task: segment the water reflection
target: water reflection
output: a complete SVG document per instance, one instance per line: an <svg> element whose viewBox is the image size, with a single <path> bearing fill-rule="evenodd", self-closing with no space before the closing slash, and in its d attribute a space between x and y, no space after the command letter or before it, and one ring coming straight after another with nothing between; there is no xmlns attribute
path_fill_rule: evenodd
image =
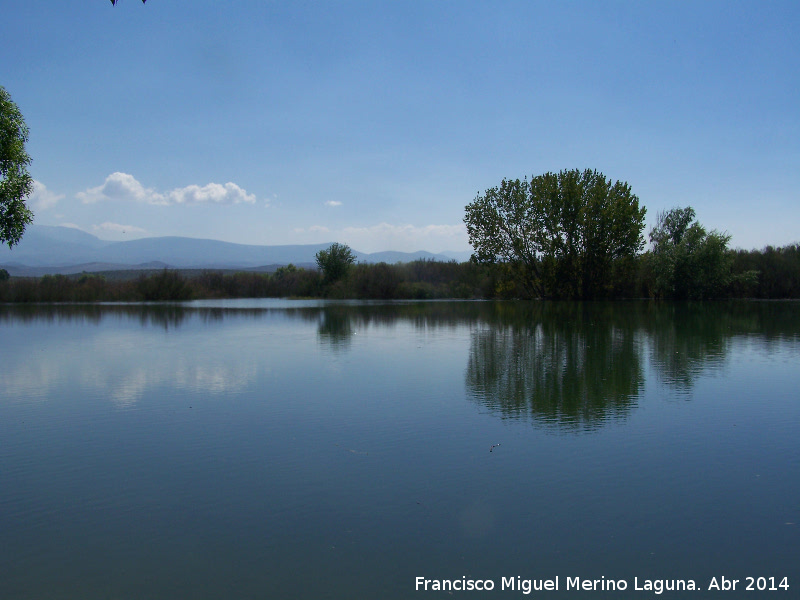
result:
<svg viewBox="0 0 800 600"><path fill-rule="evenodd" d="M269 300L240 305L138 304L0 306L0 321L5 341L17 350L6 357L0 383L8 392L44 397L71 373L121 407L132 406L150 390L168 384L178 389L203 389L212 394L233 393L245 389L278 363L300 367L313 344L337 354L353 353L355 335L373 333L378 337L410 335L408 331L468 340L467 354L464 379L467 398L503 418L528 419L539 425L573 431L594 430L608 422L625 420L637 406L649 375L676 395L690 400L699 377L724 370L735 345L752 342L767 353L800 344L800 304L793 302L667 303L429 302L360 303L356 302L277 303ZM391 359L400 368L407 357L398 349Z"/></svg>
<svg viewBox="0 0 800 600"><path fill-rule="evenodd" d="M0 530L1 598L194 597L407 597L415 576L501 578L536 567L549 574L621 577L694 577L701 581L728 571L791 572L796 558L800 461L797 440L800 303L676 305L649 303L587 304L462 302L358 304L252 303L246 305L0 307ZM691 402L668 404L680 389ZM721 369L728 378L705 377Z"/></svg>
<svg viewBox="0 0 800 600"><path fill-rule="evenodd" d="M490 327L473 333L466 377L467 389L471 398L507 418L530 418L551 426L573 430L593 430L608 421L625 418L635 406L645 381L640 338L636 325L636 311L621 311L609 304L528 303L507 305Z"/></svg>
<svg viewBox="0 0 800 600"><path fill-rule="evenodd" d="M697 379L704 374L721 371L731 353L731 345L738 340L757 339L759 346L768 351L784 341L797 340L800 327L800 305L794 302L721 302L717 303L660 303L648 306L642 317L642 326L646 332L655 373L663 383L673 388L686 398L691 391Z"/></svg>
<svg viewBox="0 0 800 600"><path fill-rule="evenodd" d="M493 314L487 316L487 327L473 333L466 378L468 392L473 399L506 418L531 418L535 422L570 430L592 430L607 422L625 418L636 405L646 380L645 367L648 359L651 370L659 381L679 397L689 399L699 377L723 370L735 344L755 341L759 348L769 352L787 341L795 345L800 341L800 305L794 302L661 303L630 302L626 303L505 303L495 305Z"/></svg>
<svg viewBox="0 0 800 600"><path fill-rule="evenodd" d="M351 308L344 306L334 306L319 311L318 324L318 337L321 344L335 351L345 351L349 349L355 330L355 326Z"/></svg>
<svg viewBox="0 0 800 600"><path fill-rule="evenodd" d="M733 339L732 331L735 317L728 311L714 311L714 305L668 304L651 313L646 325L651 343L651 354L656 374L666 384L673 387L684 396L690 392L701 373L722 370Z"/></svg>

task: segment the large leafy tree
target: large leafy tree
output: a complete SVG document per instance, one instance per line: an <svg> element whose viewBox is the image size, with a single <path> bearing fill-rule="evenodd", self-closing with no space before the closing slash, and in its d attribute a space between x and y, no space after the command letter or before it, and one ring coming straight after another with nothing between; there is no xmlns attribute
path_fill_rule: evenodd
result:
<svg viewBox="0 0 800 600"><path fill-rule="evenodd" d="M355 256L347 245L335 243L328 248L317 252L316 257L316 262L319 268L323 272L324 280L328 283L332 283L344 277L355 260Z"/></svg>
<svg viewBox="0 0 800 600"><path fill-rule="evenodd" d="M593 170L580 171L576 169L541 175L528 180L503 180L500 186L489 189L467 206L464 220L474 252L473 257L476 262L495 264L505 280L512 280L518 293L533 297L597 298L612 295L617 281L626 276L633 267L633 259L644 245L643 232L645 211L627 183L610 181L603 174Z"/></svg>
<svg viewBox="0 0 800 600"><path fill-rule="evenodd" d="M24 201L33 192L33 181L26 168L32 160L24 148L30 134L21 113L6 90L0 85L0 243L6 243L11 247L20 241L26 227L33 219L33 214Z"/></svg>
<svg viewBox="0 0 800 600"><path fill-rule="evenodd" d="M730 235L714 231L709 232L695 220L695 211L690 207L673 209L659 214L655 225L649 235L652 245L652 255L650 260L655 296L678 299L701 299L723 296L726 287L736 279L732 274L734 255L728 248ZM743 281L754 278L756 273L749 271L738 277Z"/></svg>

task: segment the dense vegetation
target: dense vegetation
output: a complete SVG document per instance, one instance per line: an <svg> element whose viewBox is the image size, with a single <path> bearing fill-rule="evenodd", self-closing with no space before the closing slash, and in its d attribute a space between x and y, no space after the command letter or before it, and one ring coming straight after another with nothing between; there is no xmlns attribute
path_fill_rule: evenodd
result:
<svg viewBox="0 0 800 600"><path fill-rule="evenodd" d="M39 278L11 277L0 268L0 302L176 301L202 298L278 297L317 297L371 299L510 298L520 297L506 277L507 264L484 265L473 263L417 261L403 264L353 264L342 277L334 281L326 281L322 271L285 266L271 274L251 272L229 273L207 271L191 275L168 270L145 274L127 280L86 273L75 275L49 275ZM726 250L724 257L730 269L728 279L703 298L800 299L800 243L779 248L768 247L762 250ZM629 266L630 278L615 282L613 298L663 298L663 284L654 265L658 260L652 250L636 257Z"/></svg>
<svg viewBox="0 0 800 600"><path fill-rule="evenodd" d="M519 297L538 298L591 299L613 297L622 294L621 285L631 282L635 258L644 246L643 232L645 211L627 183L613 182L597 171L576 169L540 175L528 180L503 180L500 186L489 189L466 206L464 220L471 245L475 248L474 259L483 264L500 266L507 291Z"/></svg>
<svg viewBox="0 0 800 600"><path fill-rule="evenodd" d="M671 209L658 215L657 223L649 233L651 249L642 255L645 211L627 183L611 181L597 171L578 169L540 175L529 179L502 180L500 186L489 189L465 207L464 221L474 253L473 260L488 267L495 284L489 292L492 297L590 300L641 297L681 300L699 300L730 297L798 298L798 274L797 245L761 251L731 251L728 246L731 236L714 230L709 231L695 220L695 212L691 207Z"/></svg>
<svg viewBox="0 0 800 600"><path fill-rule="evenodd" d="M493 281L484 267L470 263L418 261L410 263L390 265L384 263L352 265L346 274L334 280L327 279L322 271L298 268L292 265L280 268L273 274L246 272L227 274L208 270L194 276L187 276L178 271L168 270L141 275L134 279L114 279L92 274L69 275L49 275L39 278L12 277L4 281L0 277L0 302L84 302L107 301L176 301L200 298L281 297L310 297L396 299L478 298L492 296Z"/></svg>
<svg viewBox="0 0 800 600"><path fill-rule="evenodd" d="M180 301L198 298L273 297L320 297L344 299L534 298L591 300L625 298L652 298L686 300L729 298L800 298L800 245L749 251L728 249L730 236L701 226L692 207L674 208L658 215L657 223L649 233L652 248L642 254L645 210L626 182L613 182L595 170L575 170L544 174L528 180L505 180L466 206L464 220L474 253L468 263L421 261L403 264L355 264L355 255L347 245L336 243L316 254L317 269L306 270L290 264L271 274L252 272L225 273L206 270L191 277L178 271L165 270L126 280L85 273L76 276L48 275L41 278L12 278L0 268L0 302ZM11 115L9 140L23 143L27 131L0 87L3 112ZM0 218L0 240L12 244L24 230L24 215L15 214L11 235ZM10 202L3 186L0 207ZM12 173L3 159L1 175ZM16 162L29 160L23 151Z"/></svg>
<svg viewBox="0 0 800 600"><path fill-rule="evenodd" d="M708 298L717 298L728 295L731 288L737 288L743 291L753 286L757 280L758 273L756 269L733 273L734 254L727 248L731 236L714 230L709 232L694 219L695 213L691 207L678 208L659 214L657 224L649 234L653 247L648 257L653 294L658 297L682 300L700 300Z"/></svg>
<svg viewBox="0 0 800 600"><path fill-rule="evenodd" d="M791 298L796 299L800 298L800 244L793 244L787 246L776 248L769 246L760 251L754 250L749 251L739 250L732 252L732 270L734 274L741 274L751 272L756 272L755 281L733 282L727 291L730 297L749 297L765 299Z"/></svg>

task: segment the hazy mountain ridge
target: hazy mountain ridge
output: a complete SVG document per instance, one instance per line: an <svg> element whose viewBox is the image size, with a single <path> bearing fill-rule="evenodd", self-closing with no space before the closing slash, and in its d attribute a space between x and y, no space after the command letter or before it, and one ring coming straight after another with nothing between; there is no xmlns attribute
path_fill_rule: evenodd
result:
<svg viewBox="0 0 800 600"><path fill-rule="evenodd" d="M7 269L11 275L88 272L141 268L145 265L162 264L171 268L250 269L269 265L314 264L317 251L330 247L330 243L321 244L264 246L240 244L215 240L180 237L158 237L116 242L101 240L95 236L73 228L32 225L27 230L20 243L11 250L5 245L0 250L0 267ZM468 259L468 253L448 253L436 254L424 251L410 253L390 251L366 253L353 249L357 262L375 263L379 262L396 263L422 259L442 261L456 260L463 254Z"/></svg>

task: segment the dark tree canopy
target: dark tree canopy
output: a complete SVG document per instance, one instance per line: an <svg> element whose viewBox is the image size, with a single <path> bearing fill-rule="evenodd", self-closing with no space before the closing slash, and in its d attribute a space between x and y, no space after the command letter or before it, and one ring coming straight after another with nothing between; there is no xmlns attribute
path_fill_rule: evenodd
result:
<svg viewBox="0 0 800 600"><path fill-rule="evenodd" d="M506 281L511 281L519 294L532 297L597 298L613 295L616 283L633 268L634 258L644 245L643 232L645 211L627 183L610 181L601 173L591 170L581 171L576 169L541 175L528 180L503 180L500 186L489 189L466 207L465 222L476 262L496 264Z"/></svg>
<svg viewBox="0 0 800 600"><path fill-rule="evenodd" d="M0 85L0 243L6 243L11 247L20 241L26 227L33 219L33 215L24 200L33 192L33 181L27 170L31 160L24 147L28 140L29 132L21 113L6 90Z"/></svg>
<svg viewBox="0 0 800 600"><path fill-rule="evenodd" d="M708 232L695 220L695 211L690 207L673 209L658 214L657 223L649 234L652 245L651 267L653 274L655 296L678 299L702 299L723 296L727 286L734 282L745 283L756 278L756 272L750 271L734 276L732 270L734 255L728 248L730 235L714 231Z"/></svg>
<svg viewBox="0 0 800 600"><path fill-rule="evenodd" d="M334 243L328 249L319 251L316 255L316 261L319 268L323 273L326 282L332 283L344 277L355 260L355 256L347 245Z"/></svg>

